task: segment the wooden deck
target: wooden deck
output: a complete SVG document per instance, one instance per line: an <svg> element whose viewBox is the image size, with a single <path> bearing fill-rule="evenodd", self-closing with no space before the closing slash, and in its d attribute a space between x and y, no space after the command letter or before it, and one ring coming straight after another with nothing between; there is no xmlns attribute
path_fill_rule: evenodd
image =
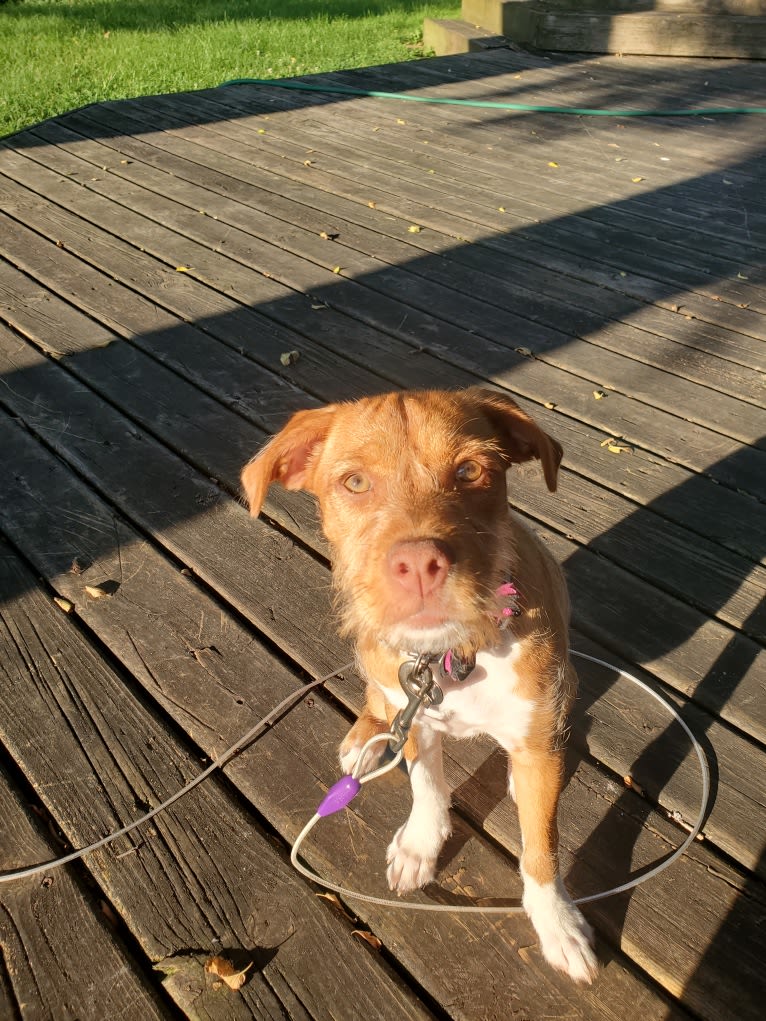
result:
<svg viewBox="0 0 766 1021"><path fill-rule="evenodd" d="M264 518L253 523L237 499L239 467L293 409L393 388L491 383L511 391L566 447L561 491L551 497L531 471L511 495L565 565L574 602L574 647L637 671L677 704L711 759L715 800L701 840L665 873L629 894L587 906L604 969L594 987L580 990L545 967L526 918L423 914L324 900L288 866L288 848L337 774L335 749L361 699L361 684L351 673L304 700L224 770L143 828L68 868L0 886L0 1017L67 1019L232 1018L680 1019L748 1019L762 1016L766 904L764 573L766 472L763 349L766 336L766 119L754 116L638 119L525 114L242 86L96 105L37 126L0 145L0 592L0 868L40 863L120 827L178 789L302 681L347 663L350 651L334 634L325 550L308 497L273 493ZM578 896L612 886L669 854L698 812L700 778L686 737L648 696L605 669L582 664L568 784L561 808L564 875ZM324 82L426 95L609 108L764 105L763 64L641 59L547 59L500 51L321 77ZM437 887L419 899L458 904L518 897L519 831L498 751L481 742L449 746L456 821ZM369 786L350 810L324 822L306 845L306 859L328 877L381 894L385 846L408 809L407 779L397 773ZM251 970L240 992L217 987L203 962L221 951Z"/></svg>

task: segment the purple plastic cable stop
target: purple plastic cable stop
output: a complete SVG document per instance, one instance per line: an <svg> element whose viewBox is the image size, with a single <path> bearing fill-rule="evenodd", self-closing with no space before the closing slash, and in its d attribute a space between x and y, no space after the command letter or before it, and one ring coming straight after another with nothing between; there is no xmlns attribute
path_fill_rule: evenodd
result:
<svg viewBox="0 0 766 1021"><path fill-rule="evenodd" d="M315 813L321 817L325 817L346 807L360 791L361 785L359 780L350 775L345 775L330 788Z"/></svg>

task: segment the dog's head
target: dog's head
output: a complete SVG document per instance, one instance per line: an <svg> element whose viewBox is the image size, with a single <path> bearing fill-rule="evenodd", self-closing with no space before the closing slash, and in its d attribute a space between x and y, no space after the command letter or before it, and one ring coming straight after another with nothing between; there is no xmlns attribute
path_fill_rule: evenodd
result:
<svg viewBox="0 0 766 1021"><path fill-rule="evenodd" d="M259 514L269 485L276 481L289 489L307 489L318 498L324 531L333 549L333 575L342 603L345 630L369 641L381 641L399 649L436 653L451 648L471 652L493 640L495 592L513 562L513 537L507 509L506 471L514 464L539 458L548 488L555 491L562 450L509 396L475 388L457 392L400 392L298 412L242 471L243 486L253 515Z"/></svg>

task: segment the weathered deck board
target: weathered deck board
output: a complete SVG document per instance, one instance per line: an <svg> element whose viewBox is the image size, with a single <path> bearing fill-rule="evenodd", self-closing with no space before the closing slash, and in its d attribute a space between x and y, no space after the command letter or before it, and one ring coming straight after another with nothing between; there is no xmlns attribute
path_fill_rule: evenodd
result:
<svg viewBox="0 0 766 1021"><path fill-rule="evenodd" d="M463 264L454 264L447 258L432 260L420 269L409 244L365 231L348 231L349 224L335 221L332 225L339 244L322 246L326 260L340 259L345 273L375 273L375 281L385 281L395 275L384 267L414 261L407 269L427 280L462 294L458 308L445 309L452 322L476 323L478 301L482 304L482 330L489 330L497 318L500 330L507 329L507 318L514 307L523 306L530 320L557 329L565 318L572 333L599 343L603 315L619 320L627 313L619 297L605 302L601 288L591 287L580 280L570 283L558 273L507 260L503 269L512 277L496 275L485 265L481 272ZM737 353L746 339L727 330L708 328L707 350L696 350L675 342L676 320L686 321L683 314L650 309L652 313L637 316L641 329L628 323L613 324L602 346L689 380L760 406L765 392L762 376L745 366L741 367L718 353L732 346ZM150 146L134 138L118 137L114 142L120 152L180 178L232 198L247 206L246 220L233 221L268 239L283 226L279 221L293 224L315 237L328 227L326 219L312 210L269 196L272 213L267 217L256 211L262 202L249 181L229 183L218 171L209 172L194 159L163 156L165 147ZM561 343L556 333L548 340L540 334L534 353L540 355ZM141 130L141 121L124 117L117 121L136 134ZM760 367L758 340L752 339L747 354ZM83 114L82 131L90 124L103 124ZM428 305L428 292L422 284L422 301ZM363 253L374 260L360 262L357 253ZM207 199L205 206L212 213L218 208ZM523 270L531 279L519 284ZM263 221L262 233L257 230L257 220ZM215 212L223 220L225 209ZM311 138L315 145L327 143Z"/></svg>
<svg viewBox="0 0 766 1021"><path fill-rule="evenodd" d="M704 320L723 310L726 316L721 325L729 325L731 315L751 329L763 329L758 316L723 299L723 305L710 301L693 305L695 288L704 294L712 291L705 274L730 272L742 265L742 249L733 249L730 264L706 251L693 253L682 246L683 235L673 244L662 244L655 239L646 255L631 250L632 236L626 235L619 249L597 242L591 244L581 229L575 238L553 228L557 247L572 246L580 258L576 264L560 256L547 237L540 241L517 234L496 239L484 238L484 243L502 245L505 252L536 263L552 264L566 274L575 274L626 294L644 284L639 296L663 304L663 288L658 285L673 282L684 288L686 307ZM179 149L199 162L231 171L230 155L246 165L237 167L237 178L251 182L255 188L268 188L271 182L278 182L280 194L289 194L293 178L306 184L317 202L317 189L326 188L325 175L306 169L304 161L296 160L287 165L284 156L275 156L241 124L228 125L226 160L219 152L221 129L203 113L215 102L228 115L236 112L235 100L199 100L189 104L182 99L170 104L159 99L153 112L158 126L195 143L195 147ZM373 222L378 230L391 232L397 220L358 204L345 202L332 192L319 191L319 200L348 211L355 222ZM433 170L431 153L436 153L441 169L456 158L431 131L429 137L414 124L412 128L416 141L430 149L411 152L411 159L427 171ZM349 122L361 121L356 133L357 144L364 144L368 132L378 132L381 126L358 106L350 106L345 113ZM458 157L464 162L470 156L476 174L481 178L482 167L495 147L464 146ZM431 232L405 239L411 245L428 249L435 239ZM738 296L758 300L758 291L737 277ZM471 261L474 250L455 246L453 241L448 250L451 257ZM495 177L506 174L507 160L495 159L488 166ZM672 340L682 341L685 321L675 318ZM611 252L620 251L611 273L598 270L600 264L608 266ZM523 229L514 207L505 209L511 223ZM259 167L259 174L248 174L248 163ZM173 147L172 138L160 137L164 147ZM265 112L273 107L262 98L258 101ZM614 270L635 269L633 274L623 276ZM196 144L208 147L209 153L202 155ZM685 268L679 260L686 258L692 265ZM249 102L249 113L254 113L256 104ZM652 281L650 277L661 274L661 280ZM492 266L484 261L484 267L491 272ZM391 119L390 113L383 120L386 125ZM282 106L290 99L285 100L280 92ZM452 148L460 144L450 139ZM665 296L664 308L670 304ZM650 275L644 280L639 273Z"/></svg>
<svg viewBox="0 0 766 1021"><path fill-rule="evenodd" d="M657 453L757 495L766 495L763 453L690 424L683 419L654 408L651 417L645 414L644 405L630 396L611 390L607 410L592 398L592 388L544 364L472 335L459 335L454 339L439 325L439 341L433 353L452 365L502 384L512 370L514 390L544 404L555 393L557 410ZM173 229L158 226L150 214L139 218L123 206L119 211L111 207L112 216L119 215L121 234L129 237L135 228L134 245L158 255L170 268L189 263L188 272L247 303L256 289L269 313L287 325L296 312L292 301L273 300L281 290L283 298L295 293L274 282L271 270L243 272L238 262L232 262L231 230L227 231L228 248L225 256L217 249L222 234L213 232L208 249L203 231L202 248L187 236L179 238ZM408 340L418 353L426 349L427 330L422 336L405 330L401 341L364 321L350 319L356 310L353 303L341 310L340 323L333 321L338 292L320 292L302 304L305 310L317 302L330 305L330 313L314 317L319 330L326 329L339 341L335 330L342 329L342 348L352 359L377 368L388 379L399 358L410 355L403 364L415 369ZM61 172L80 175L90 171L57 149L44 151L47 163ZM98 177L89 182L89 187L112 197L126 194L127 203L143 201L143 194L131 190L124 194L120 181L104 182ZM455 378L452 370L431 359L427 360L431 386ZM729 459L736 453L737 470L729 470ZM402 335L405 317L393 332ZM11 169L19 161L12 156L7 161ZM81 201L90 206L92 199L88 194Z"/></svg>
<svg viewBox="0 0 766 1021"><path fill-rule="evenodd" d="M377 327L391 329L402 303L409 307L410 330L424 329L427 310L436 307L444 318L443 331L461 327L504 346L510 329L514 332L513 350L521 343L538 357L586 379L620 389L628 369L624 357L609 346L596 349L587 344L571 352L561 331L545 325L532 307L529 319L520 317L508 307L498 310L463 294L457 302L450 287L423 279L413 280L412 274L360 256L348 254L341 268L345 276L360 279L363 289L353 279L348 288L348 305L355 304L356 313ZM231 226L225 241L227 253L300 289L321 287L328 274L333 273L334 248L314 234L253 210L189 181L179 180L177 173L159 173L147 164L129 159L119 161L108 169L117 176L139 183L148 193L134 200L154 217L186 221L189 236L196 240L211 236L207 222L200 223L199 210ZM630 368L635 393L652 396L652 403L669 410L681 409L687 419L699 423L757 447L766 431L766 413L760 405L752 406L677 376L670 377L651 362L642 362L641 369ZM109 158L109 147L83 140L67 146L101 168ZM760 386L755 377L743 386L753 398ZM185 208L170 214L165 203L173 198ZM262 245L275 240L279 243L279 253ZM134 144L127 143L128 156Z"/></svg>
<svg viewBox="0 0 766 1021"><path fill-rule="evenodd" d="M71 874L61 873L27 879L0 887L0 943L3 949L0 985L0 1017L9 1018L23 1017L33 1004L37 1016L94 1021L118 1015L129 1021L169 1019L172 1015L157 988L135 969L134 961L109 924L106 914ZM0 807L3 823L0 857L3 871L53 859L62 852L62 844L43 837L31 814L26 797L20 795L7 771L0 765ZM10 556L4 542L0 546L0 572L4 581ZM0 627L6 636L7 617L12 608L4 605L0 610ZM5 662L1 665L4 690L9 681Z"/></svg>
<svg viewBox="0 0 766 1021"><path fill-rule="evenodd" d="M120 911L155 969L167 975L166 990L183 1007L187 980L194 987L196 1009L217 1017L284 1017L284 1008L269 976L273 970L300 1000L303 1018L326 1016L337 1010L339 990L356 985L360 990L344 1016L353 1018L359 1009L381 1017L428 1017L382 968L370 968L366 950L352 939L341 917L323 908L219 781L213 780L108 849L89 855L88 868ZM73 846L81 846L130 821L149 806L164 800L199 771L199 762L134 695L40 589L28 571L4 549L0 564L8 651L2 695L2 740ZM227 951L238 953L254 971L239 997L220 997L196 959ZM315 946L323 949L319 977L309 965ZM154 583L144 563L139 563L148 584ZM35 691L30 691L27 676L35 677ZM13 712L23 699L26 713Z"/></svg>
<svg viewBox="0 0 766 1021"><path fill-rule="evenodd" d="M509 363L514 364L514 381L517 388L528 389L533 399L544 400L553 388L561 400L563 409L571 410L575 416L607 420L602 428L614 430L621 426L621 435L666 454L669 450L667 439L671 433L676 439L671 455L682 459L691 466L699 469L715 460L725 461L727 454L736 449L740 458L753 465L753 478L746 484L757 493L763 493L764 455L758 451L726 443L719 434L702 432L697 428L690 428L671 414L664 423L662 413L655 408L653 416L648 418L640 405L634 405L633 397L624 397L617 392L610 394L609 415L600 416L590 407L585 411L580 400L568 408L566 402L567 390L572 388L571 376L561 377L537 360L532 362L515 353L471 335L471 345L481 349L481 366L485 374L495 366L507 368ZM460 334L449 344L450 350L446 351L446 343L456 331L443 330L440 324L439 353L449 355L460 364L465 364L465 335L461 345ZM183 247L176 244L178 251L172 253L191 262L190 272L201 272L196 246ZM119 191L119 182L109 182L107 186L102 186L105 193ZM78 170L77 164L63 162L69 174ZM745 482L741 466L736 474L739 487ZM210 247L215 248L220 240L220 232L211 238ZM337 305L338 295L335 291L333 299L322 293L322 298ZM480 372L479 363L470 360L467 368ZM228 254L237 254L231 244L232 230L229 234ZM358 311L351 302L346 309L348 315ZM262 271L274 276L275 264L271 261L271 269ZM56 162L60 167L62 155L57 149ZM204 279L210 280L209 269L204 269ZM730 481L724 468L722 472L723 481ZM132 201L143 201L144 197L139 193ZM404 331L405 339L413 336L412 331ZM149 210L149 215L156 214L156 204ZM98 178L90 187L100 188ZM210 232L203 230L202 242ZM223 279L219 285L223 289L227 287ZM585 383L587 397L590 398L590 390ZM165 254L171 265L175 260ZM603 381L603 374L594 378ZM588 404L597 407L591 398ZM363 344L364 335L357 339ZM274 255L275 260L279 263L279 255ZM636 430L636 422L642 427ZM146 228L141 236L146 237ZM656 436L651 435L657 429Z"/></svg>
<svg viewBox="0 0 766 1021"><path fill-rule="evenodd" d="M388 157L378 162L382 173L376 177L389 192L394 185L384 183L394 168L413 184L422 185L436 206L455 198L455 175L465 183L470 163L476 164L477 201L461 206L455 215L500 227L511 216L531 230L544 221L547 230L537 232L545 243L588 231L602 240L610 229L626 228L623 248L648 254L679 251L681 262L698 271L723 265L725 255L737 266L762 252L757 233L748 235L750 220L743 212L742 192L757 205L761 200L755 184L745 174L737 187L736 170L727 191L736 187L730 216L741 228L730 241L720 238L714 221L707 232L700 233L699 216L683 230L666 223L665 209L655 213L655 205L640 202L640 193L631 176L639 171L622 167L619 143L604 143L581 169L568 162L549 168L550 156L561 155L558 140L552 154L536 129L532 134L532 156L521 154L506 166L510 142L530 143L528 131L495 129L461 143L460 113L404 111L405 121L385 104L349 109L348 120L358 125L354 133L362 152L343 150L319 130L329 122L328 108L321 108L312 119L299 101L283 98L279 90L268 90L252 102L245 98L237 110L236 98L243 90L232 89L196 104L184 102L171 115L177 119L183 110L188 120L204 123L217 132L210 102L233 114L247 112L236 134L241 138L251 123L250 141L268 152L275 146L281 156L303 164L307 152L278 125L271 127L268 113L285 105L297 108L289 118L312 136L315 158L309 161L316 177L342 173L345 164L356 163L371 171L373 161L364 157L381 146ZM699 166L657 178L655 166L653 185L669 204L679 192L686 203L687 179L699 173ZM714 236L716 253L701 253L695 261L694 244ZM433 133L433 117L448 117L449 133ZM614 207L603 210L599 199L602 188L612 192ZM513 200L501 217L496 202L512 196ZM721 191L722 179L711 174L710 192ZM414 142L417 148L405 165L403 151ZM716 216L708 204L702 224ZM341 139L351 133L345 125L338 126ZM567 176L566 189L560 187L561 169ZM158 100L159 107L168 111L167 100ZM321 156L336 154L337 164ZM611 138L623 139L615 127ZM600 252L600 259L608 261L608 253ZM373 135L383 132L381 143ZM264 134L255 139L255 128Z"/></svg>
<svg viewBox="0 0 766 1021"><path fill-rule="evenodd" d="M371 1016L648 1018L758 1016L764 988L758 951L764 909L764 546L764 200L761 135L741 119L584 120L239 87L91 106L0 144L0 472L12 485L0 508L0 528L43 584L7 549L4 612L25 659L0 647L0 663L22 686L26 669L45 684L28 692L28 719L0 713L1 739L20 771L39 787L54 822L76 843L182 782L196 759L217 754L309 673L320 676L351 656L333 632L326 547L306 495L273 493L262 521L252 522L237 502L239 466L292 409L396 387L492 384L509 389L567 448L560 492L550 497L530 470L513 479L508 496L564 563L574 602L575 645L659 682L703 741L714 764L715 801L702 842L660 877L627 898L589 905L605 967L593 990L576 989L542 965L525 920L420 916L349 902L384 944L383 956L371 954L284 864L284 851L336 775L335 747L362 695L354 675L335 677L172 813L125 859L118 846L80 864L138 948L127 955L134 985L181 1014L306 1018ZM681 839L667 812L693 819L700 790L693 758L660 709L618 677L581 663L584 684L573 722L571 777L561 807L562 857L571 889L589 893L655 861ZM560 60L498 52L323 76L322 81L430 94L597 106L752 104L756 67L723 62ZM444 855L440 900L514 896L520 834L496 749L479 742L450 745L446 768L455 791L456 832ZM395 775L312 835L305 855L323 874L381 893L383 849L404 812L405 780ZM233 948L258 950L256 973L240 994L214 995L199 968L214 932ZM59 783L62 764L108 800L83 800ZM3 935L0 1012L18 999ZM304 966L317 942L342 966L310 970ZM600 445L609 435L624 438L633 451L616 457ZM85 583L114 582L110 598L88 599ZM75 604L68 619L49 600L53 591ZM152 962L171 959L162 993ZM68 745L31 740L47 727Z"/></svg>

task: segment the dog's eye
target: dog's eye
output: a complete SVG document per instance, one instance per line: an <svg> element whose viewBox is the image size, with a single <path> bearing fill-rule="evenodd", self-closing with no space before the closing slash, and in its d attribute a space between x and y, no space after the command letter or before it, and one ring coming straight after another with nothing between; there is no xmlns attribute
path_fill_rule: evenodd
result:
<svg viewBox="0 0 766 1021"><path fill-rule="evenodd" d="M478 481L484 473L484 469L480 463L474 460L466 460L457 466L455 474L458 482L472 483Z"/></svg>
<svg viewBox="0 0 766 1021"><path fill-rule="evenodd" d="M360 473L353 473L344 479L343 484L347 490L355 494L361 494L367 492L371 487L370 479L366 476Z"/></svg>

